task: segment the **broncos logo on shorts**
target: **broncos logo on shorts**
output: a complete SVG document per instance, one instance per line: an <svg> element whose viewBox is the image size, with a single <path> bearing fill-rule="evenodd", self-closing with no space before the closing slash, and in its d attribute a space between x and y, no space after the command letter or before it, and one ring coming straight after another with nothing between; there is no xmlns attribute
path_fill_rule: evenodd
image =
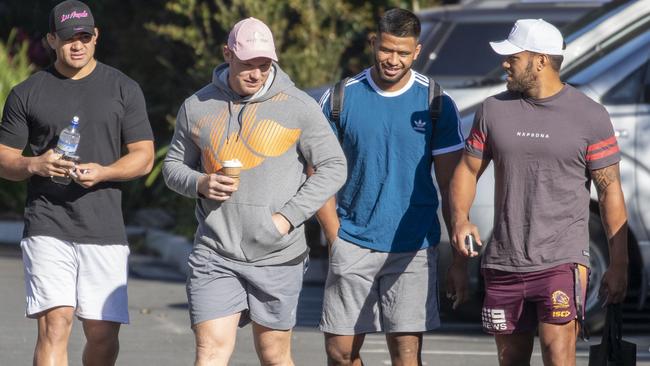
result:
<svg viewBox="0 0 650 366"><path fill-rule="evenodd" d="M554 309L563 308L568 308L570 305L570 298L562 291L556 291L551 294L553 306Z"/></svg>

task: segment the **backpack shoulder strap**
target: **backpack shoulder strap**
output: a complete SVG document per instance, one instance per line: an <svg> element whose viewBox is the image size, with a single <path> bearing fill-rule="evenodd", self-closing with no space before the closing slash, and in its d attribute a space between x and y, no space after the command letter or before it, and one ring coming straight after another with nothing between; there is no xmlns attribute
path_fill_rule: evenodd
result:
<svg viewBox="0 0 650 366"><path fill-rule="evenodd" d="M331 91L331 101L330 105L331 119L334 123L336 127L338 134L339 141L342 142L343 138L343 133L340 122L340 117L342 109L343 103L344 98L345 86L349 78L344 78L336 83L333 87Z"/></svg>
<svg viewBox="0 0 650 366"><path fill-rule="evenodd" d="M430 114L434 128L436 123L440 116L442 109L443 95L443 91L441 86L437 83L430 77L428 77L429 81L429 88L428 92L429 96L429 108Z"/></svg>
<svg viewBox="0 0 650 366"><path fill-rule="evenodd" d="M430 77L428 77L429 83L428 91L429 105L429 110L432 123L432 128L430 144L431 149L433 150L434 144L434 138L436 129L436 125L442 111L443 99L443 91L441 86ZM431 162L433 162L433 156L431 156Z"/></svg>

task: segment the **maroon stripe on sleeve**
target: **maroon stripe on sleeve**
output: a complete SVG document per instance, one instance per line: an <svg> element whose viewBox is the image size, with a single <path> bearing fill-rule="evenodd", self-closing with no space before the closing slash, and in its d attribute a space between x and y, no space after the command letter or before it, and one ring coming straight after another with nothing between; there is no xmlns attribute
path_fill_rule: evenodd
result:
<svg viewBox="0 0 650 366"><path fill-rule="evenodd" d="M587 150L587 154L594 153L596 149L597 150L603 148L608 148L613 145L617 144L616 138L615 136L611 136L611 137L601 141L588 146Z"/></svg>
<svg viewBox="0 0 650 366"><path fill-rule="evenodd" d="M585 159L589 162L590 162L607 157L616 153L620 150L617 144L613 146L609 146L601 151L596 153L588 154Z"/></svg>
<svg viewBox="0 0 650 366"><path fill-rule="evenodd" d="M485 134L475 128L472 128L469 138L467 140L467 144L479 150L484 150Z"/></svg>
<svg viewBox="0 0 650 366"><path fill-rule="evenodd" d="M479 150L483 151L484 147L484 144L476 139L472 137L470 137L467 142L470 145L474 148Z"/></svg>

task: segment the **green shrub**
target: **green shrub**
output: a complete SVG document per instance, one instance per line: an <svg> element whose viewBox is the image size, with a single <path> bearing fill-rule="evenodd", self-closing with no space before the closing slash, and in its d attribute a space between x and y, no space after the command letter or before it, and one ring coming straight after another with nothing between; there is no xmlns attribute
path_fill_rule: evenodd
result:
<svg viewBox="0 0 650 366"><path fill-rule="evenodd" d="M4 104L8 95L13 87L30 76L34 69L28 57L28 50L29 44L27 41L19 42L16 41L17 30L13 29L5 42L0 41L0 109L4 109ZM20 182L18 183L0 179L0 210L2 218L15 218L21 216L23 211L26 197L26 182Z"/></svg>
<svg viewBox="0 0 650 366"><path fill-rule="evenodd" d="M0 41L0 110L4 107L5 100L13 87L30 76L34 69L33 65L29 62L28 51L29 43L26 41L20 42L16 42L17 31L14 28L10 33L6 42Z"/></svg>

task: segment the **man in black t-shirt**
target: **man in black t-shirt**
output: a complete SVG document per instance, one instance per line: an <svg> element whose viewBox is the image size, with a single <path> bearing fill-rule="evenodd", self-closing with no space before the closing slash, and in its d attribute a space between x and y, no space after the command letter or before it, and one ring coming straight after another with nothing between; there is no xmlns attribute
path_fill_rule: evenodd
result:
<svg viewBox="0 0 650 366"><path fill-rule="evenodd" d="M25 231L21 244L25 268L26 316L38 319L38 336L33 363L67 364L67 345L74 315L81 319L87 340L83 355L83 364L114 365L119 349L118 336L120 324L128 323L127 290L127 259L129 251L121 210L121 194L118 182L134 179L148 173L153 165L153 137L146 111L144 97L138 84L117 70L95 60L94 55L98 34L90 9L82 2L67 0L55 6L50 14L50 31L47 35L47 41L56 54L56 62L47 69L36 73L13 89L7 99L0 124L0 177L16 181L28 180L28 195L25 210ZM62 131L74 116L79 116L80 141L76 153L79 157L79 164L64 160L53 150ZM67 185L55 183L51 177L69 176L75 181ZM31 152L31 156L22 156L27 143Z"/></svg>

